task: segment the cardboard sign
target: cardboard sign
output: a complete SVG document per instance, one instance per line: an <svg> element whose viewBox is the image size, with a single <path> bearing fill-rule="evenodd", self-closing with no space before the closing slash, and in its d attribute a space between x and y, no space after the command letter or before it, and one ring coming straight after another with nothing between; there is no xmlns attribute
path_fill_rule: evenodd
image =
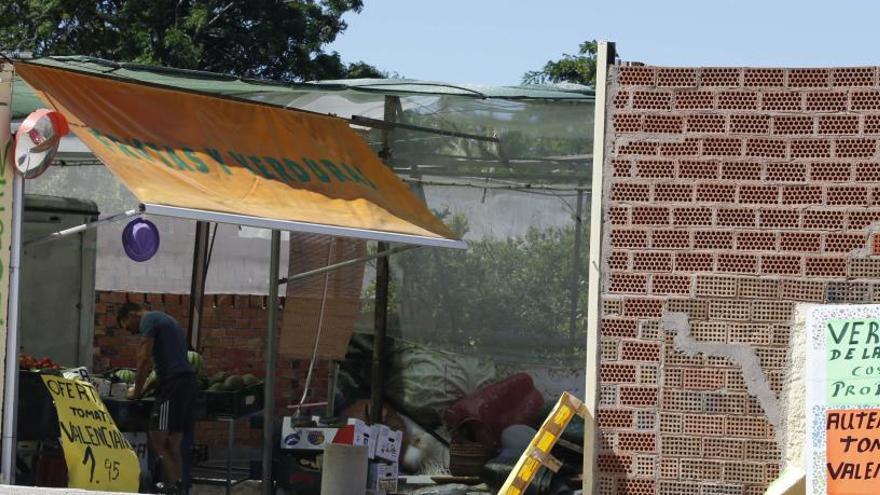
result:
<svg viewBox="0 0 880 495"><path fill-rule="evenodd" d="M808 306L804 311L807 332L806 387L807 448L806 452L807 494L850 495L880 493L880 305L828 305L824 306Z"/></svg>
<svg viewBox="0 0 880 495"><path fill-rule="evenodd" d="M138 458L128 440L118 429L94 387L89 383L45 374L42 378L55 404L59 422L60 438L68 470L68 487L102 491L138 492L141 469Z"/></svg>

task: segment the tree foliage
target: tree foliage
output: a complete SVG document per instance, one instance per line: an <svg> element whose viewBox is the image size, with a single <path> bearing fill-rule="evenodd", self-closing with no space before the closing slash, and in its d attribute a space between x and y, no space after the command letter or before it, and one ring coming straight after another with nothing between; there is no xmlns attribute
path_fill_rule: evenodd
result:
<svg viewBox="0 0 880 495"><path fill-rule="evenodd" d="M579 275L573 286L574 228L533 228L521 237L469 241L469 250L423 249L397 255L393 260L394 275L390 289L394 302L389 305L390 320L403 326L400 330L404 338L457 352L490 356L503 361L524 363L561 364L581 363L583 355L586 279ZM466 217L446 211L437 213L458 236L469 231ZM574 334L570 326L572 291L576 291L578 301ZM365 305L364 310L372 313L372 305ZM580 274L586 273L582 262Z"/></svg>
<svg viewBox="0 0 880 495"><path fill-rule="evenodd" d="M542 84L567 82L595 86L598 44L596 40L581 42L577 55L565 54L559 59L548 61L541 70L527 72L523 77L523 84Z"/></svg>
<svg viewBox="0 0 880 495"><path fill-rule="evenodd" d="M338 53L326 51L326 46L348 27L342 17L346 12L359 12L363 6L362 0L21 0L3 2L0 12L0 46L6 50L32 51L36 55L87 55L114 60L220 72L240 76L295 81L346 77L353 73L358 77L383 77L382 72L364 62L344 64Z"/></svg>

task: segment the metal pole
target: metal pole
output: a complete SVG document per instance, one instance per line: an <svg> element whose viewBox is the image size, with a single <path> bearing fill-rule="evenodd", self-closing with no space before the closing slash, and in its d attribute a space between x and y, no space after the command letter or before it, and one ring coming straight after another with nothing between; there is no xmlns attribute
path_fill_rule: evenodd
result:
<svg viewBox="0 0 880 495"><path fill-rule="evenodd" d="M207 266L206 260L208 251L210 232L210 223L203 221L197 221L195 236L189 307L189 318L187 335L189 344L194 350L198 351L199 347L201 323Z"/></svg>
<svg viewBox="0 0 880 495"><path fill-rule="evenodd" d="M13 485L15 479L18 390L19 375L18 366L20 305L19 301L20 289L21 233L24 195L24 178L20 175L13 172L13 192L10 259L9 268L10 273L7 326L3 421L2 428L2 482Z"/></svg>
<svg viewBox="0 0 880 495"><path fill-rule="evenodd" d="M602 221L606 119L606 112L609 66L615 62L615 43L599 42L597 63L592 177L588 274L588 290L586 339L585 400L587 411L585 419L583 467L583 492L588 495L596 493L597 483L596 462L598 450L597 445L596 417L599 394L599 379L598 374L600 358L599 333L601 299Z"/></svg>
<svg viewBox="0 0 880 495"><path fill-rule="evenodd" d="M105 223L109 223L139 215L143 212L139 208L129 210L124 212L83 224L58 231L47 235L43 237L23 242L23 247L30 247L66 237L70 235L77 234L95 228Z"/></svg>
<svg viewBox="0 0 880 495"><path fill-rule="evenodd" d="M569 336L571 351L573 354L575 345L577 333L577 315L579 296L579 284L581 279L582 269L581 250L582 252L582 222L584 195L583 191L579 190L577 196L575 219L574 239L573 260L570 301L570 322Z"/></svg>
<svg viewBox="0 0 880 495"><path fill-rule="evenodd" d="M385 343L387 332L387 319L389 276L389 266L387 257L377 259L375 302L374 313L374 332L371 381L371 396L370 419L371 423L381 423L382 417L384 388L383 383L383 374L385 362ZM378 251L382 251L386 247L384 243L379 243Z"/></svg>
<svg viewBox="0 0 880 495"><path fill-rule="evenodd" d="M313 276L336 270L375 259L385 257L402 252L418 248L422 246L407 245L409 246L400 246L383 251L375 254L352 259L326 266L321 268L299 273L289 277L281 278L278 284L284 284Z"/></svg>
<svg viewBox="0 0 880 495"><path fill-rule="evenodd" d="M374 306L374 329L371 383L371 396L370 419L372 423L381 423L384 404L384 393L383 372L386 365L385 360L385 344L387 333L388 296L390 279L388 257L382 257L377 259L376 278L376 286ZM384 102L384 121L390 123L395 122L401 107L400 98L395 96L386 96ZM387 165L391 162L392 156L393 127L382 129L382 148L379 155ZM389 249L389 245L384 242L377 242L377 252L382 252Z"/></svg>
<svg viewBox="0 0 880 495"><path fill-rule="evenodd" d="M273 495L273 473L272 464L274 448L276 443L274 423L274 409L275 405L274 396L276 364L276 348L279 298L278 300L280 253L280 231L273 229L271 239L271 249L269 283L268 317L267 332L267 347L265 385L264 395L262 463L262 495Z"/></svg>

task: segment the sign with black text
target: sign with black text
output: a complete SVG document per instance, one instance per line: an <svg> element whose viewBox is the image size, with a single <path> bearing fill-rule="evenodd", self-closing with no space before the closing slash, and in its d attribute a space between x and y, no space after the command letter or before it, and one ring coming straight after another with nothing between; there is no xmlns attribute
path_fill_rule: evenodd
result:
<svg viewBox="0 0 880 495"><path fill-rule="evenodd" d="M138 457L126 437L120 432L92 384L83 381L66 379L58 376L44 375L42 379L55 403L59 423L60 439L68 470L68 487L103 491L138 492L141 468Z"/></svg>

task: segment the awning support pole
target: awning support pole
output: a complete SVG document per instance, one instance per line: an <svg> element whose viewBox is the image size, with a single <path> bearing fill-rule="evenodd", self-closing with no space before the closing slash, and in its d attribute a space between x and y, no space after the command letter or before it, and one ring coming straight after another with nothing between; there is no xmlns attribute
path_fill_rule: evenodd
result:
<svg viewBox="0 0 880 495"><path fill-rule="evenodd" d="M389 265L387 256L377 259L376 278L376 285L374 307L374 331L371 382L371 396L370 419L371 423L382 423L382 411L384 407L384 391L383 380L385 360L385 344L387 332L388 291L389 285ZM379 242L378 250L385 248L385 243Z"/></svg>
<svg viewBox="0 0 880 495"><path fill-rule="evenodd" d="M21 239L24 193L24 178L20 175L13 172L13 187L11 239L9 270L10 275L9 284L4 395L4 403L2 429L2 451L0 455L2 462L2 483L13 484L15 480L17 422L19 372L18 367L20 316L20 277L22 244Z"/></svg>
<svg viewBox="0 0 880 495"><path fill-rule="evenodd" d="M98 227L100 225L117 221L136 216L141 214L143 210L139 209L133 209L83 224L58 231L39 238L27 241L22 243L23 247L30 247L59 239Z"/></svg>
<svg viewBox="0 0 880 495"><path fill-rule="evenodd" d="M199 352L200 333L202 321L202 313L207 271L207 259L210 230L210 223L203 221L198 221L196 225L192 271L191 276L191 286L189 306L189 319L187 333L189 344L195 351Z"/></svg>
<svg viewBox="0 0 880 495"><path fill-rule="evenodd" d="M396 247L370 255L365 256L348 260L305 272L302 272L289 277L281 278L278 284L284 284L324 273L329 271L333 271L353 265L366 262L375 259L384 257L418 248L421 246L408 245L406 246L400 246Z"/></svg>
<svg viewBox="0 0 880 495"><path fill-rule="evenodd" d="M271 243L268 308L266 372L264 383L263 437L262 456L262 495L270 495L274 494L273 483L273 471L272 466L273 454L276 441L274 423L276 358L277 330L279 301L278 296L279 288L280 244L280 231L272 230Z"/></svg>

